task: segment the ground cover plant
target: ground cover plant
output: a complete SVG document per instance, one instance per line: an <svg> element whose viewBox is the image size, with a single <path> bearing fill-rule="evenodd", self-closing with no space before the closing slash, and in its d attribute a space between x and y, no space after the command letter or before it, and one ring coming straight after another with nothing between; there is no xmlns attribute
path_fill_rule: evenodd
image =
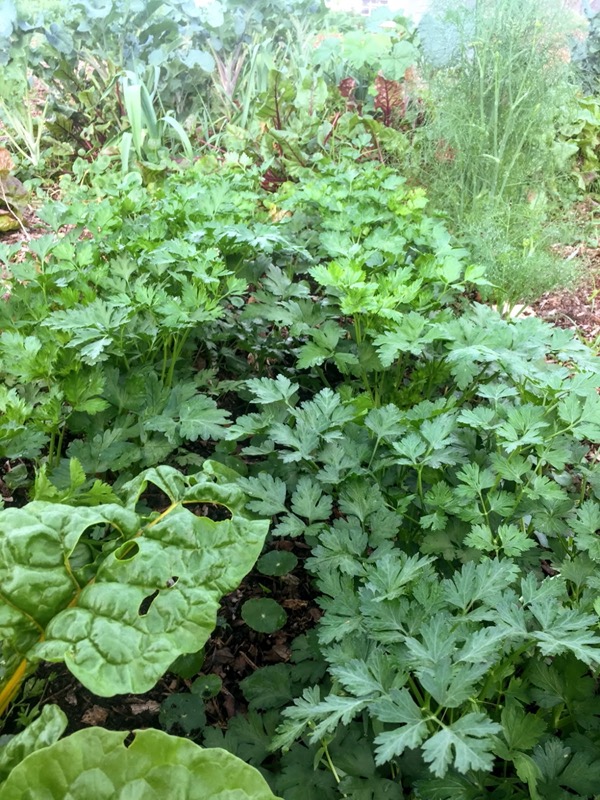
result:
<svg viewBox="0 0 600 800"><path fill-rule="evenodd" d="M13 276L9 302L2 304L3 417L3 447L6 455L46 455L51 466L58 462L70 437L69 454L78 458L88 474L105 473L110 467L120 471L135 463L151 467L179 446L182 440L216 439L229 414L198 388L214 382L215 369L198 370L192 365L209 345L211 324L225 315L224 298L237 305L247 284L241 272L251 271L254 260L266 267L271 251L287 247L291 258L299 249L285 240L257 207L252 188L258 177L232 170L230 184L220 176L191 171L182 181L177 176L154 191L143 188L139 175L130 174L97 202L92 191L82 188L75 206L50 206L43 214L56 229L67 223L73 229L64 236L47 234L31 243L30 258L11 268ZM75 431L85 432L87 441L97 441L92 450L84 440L76 441ZM7 265L14 251L5 247L2 256ZM83 229L90 233L80 242ZM104 237L92 235L102 229Z"/></svg>
<svg viewBox="0 0 600 800"><path fill-rule="evenodd" d="M165 794L180 797L420 799L588 800L600 793L600 575L599 368L596 352L576 336L534 318L506 318L480 299L495 288L447 209L438 210L410 167L432 129L426 90L406 68L421 45L406 21L373 17L355 28L342 16L320 40L292 41L290 20L277 26L275 5L267 2L229 14L227 4L206 4L193 30L215 64L206 118L225 122L171 142L161 97L176 111L181 80L178 17L165 30L166 72L113 72L108 82L119 146L102 148L102 125L92 150L74 160L38 214L36 235L0 243L3 295L0 304L0 705L6 723L0 743L0 793L3 797ZM580 98L559 143L575 175L594 159L593 101ZM107 29L106 65L125 10L112 1L97 7L89 25ZM153 711L132 735L111 711L125 697ZM75 718L59 685L93 698L95 717ZM507 192L514 187L509 164L500 161L494 175ZM12 16L2 32L12 38L28 33ZM62 56L72 56L55 29L46 28ZM264 21L271 61L255 36ZM165 9L134 7L126 13L162 15ZM157 43L140 35L138 54ZM77 99L92 114L91 96ZM221 47L208 29L222 31Z"/></svg>

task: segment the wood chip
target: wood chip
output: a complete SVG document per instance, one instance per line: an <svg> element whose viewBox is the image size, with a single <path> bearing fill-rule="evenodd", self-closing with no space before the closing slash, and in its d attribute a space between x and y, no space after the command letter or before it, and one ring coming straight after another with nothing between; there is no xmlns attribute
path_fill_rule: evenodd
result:
<svg viewBox="0 0 600 800"><path fill-rule="evenodd" d="M161 706L159 702L152 700L147 701L138 703L133 703L129 706L133 715L138 715L146 713L155 714L159 713Z"/></svg>
<svg viewBox="0 0 600 800"><path fill-rule="evenodd" d="M106 722L108 715L108 711L106 708L95 705L85 711L81 718L81 722L90 726L99 726Z"/></svg>

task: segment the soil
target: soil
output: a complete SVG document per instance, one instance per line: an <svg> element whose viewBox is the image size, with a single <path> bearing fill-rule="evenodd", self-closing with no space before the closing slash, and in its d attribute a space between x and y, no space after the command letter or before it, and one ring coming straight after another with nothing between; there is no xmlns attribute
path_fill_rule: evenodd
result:
<svg viewBox="0 0 600 800"><path fill-rule="evenodd" d="M582 262L582 279L575 287L545 294L530 307L536 315L562 328L573 330L592 345L598 346L600 342L600 247L579 246L561 248L566 258L579 258Z"/></svg>

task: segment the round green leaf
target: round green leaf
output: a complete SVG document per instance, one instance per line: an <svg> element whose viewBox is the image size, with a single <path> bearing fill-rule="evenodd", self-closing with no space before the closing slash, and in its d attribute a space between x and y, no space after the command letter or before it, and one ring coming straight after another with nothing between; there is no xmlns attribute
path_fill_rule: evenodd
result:
<svg viewBox="0 0 600 800"><path fill-rule="evenodd" d="M295 568L298 562L297 558L293 553L283 550L276 550L265 554L257 561L257 568L262 574L270 576L281 576L289 573Z"/></svg>
<svg viewBox="0 0 600 800"><path fill-rule="evenodd" d="M205 655L204 648L196 653L183 654L174 661L169 668L169 671L182 678L186 679L190 679L198 675L203 666Z"/></svg>
<svg viewBox="0 0 600 800"><path fill-rule="evenodd" d="M205 700L215 697L220 691L222 687L222 681L216 674L210 674L208 675L201 675L194 681L191 687L191 692Z"/></svg>
<svg viewBox="0 0 600 800"><path fill-rule="evenodd" d="M113 800L117 798L168 798L172 800L223 800L234 797L238 800L277 800L258 771L231 754L218 748L204 749L188 740L154 730L136 731L134 741L128 746L123 745L129 732L112 732L98 727L79 731L28 756L13 770L2 788L2 800L22 800L26 798L43 798L47 800Z"/></svg>
<svg viewBox="0 0 600 800"><path fill-rule="evenodd" d="M287 620L287 615L285 611L276 601L266 598L252 599L245 602L242 607L241 614L243 619L249 627L258 632L265 633L272 633L282 628L285 624Z"/></svg>
<svg viewBox="0 0 600 800"><path fill-rule="evenodd" d="M185 734L190 734L203 728L206 723L204 703L197 695L180 693L171 695L165 699L161 705L159 719L161 726L169 732L179 727Z"/></svg>

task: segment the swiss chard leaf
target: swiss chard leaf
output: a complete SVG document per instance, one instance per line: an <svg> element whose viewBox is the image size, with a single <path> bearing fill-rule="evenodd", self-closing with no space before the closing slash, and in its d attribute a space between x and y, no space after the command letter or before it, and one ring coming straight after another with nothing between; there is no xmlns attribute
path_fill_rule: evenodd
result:
<svg viewBox="0 0 600 800"><path fill-rule="evenodd" d="M173 786L183 787L188 800L222 800L234 796L244 800L277 800L258 771L222 749L203 749L192 742L157 730L136 731L132 743L124 745L129 733L93 728L80 731L32 754L12 771L2 788L2 796L8 800L31 796L71 797L75 800L87 800L92 796L105 800L115 797L115 790L123 797L133 792L139 796L158 796L173 790Z"/></svg>
<svg viewBox="0 0 600 800"><path fill-rule="evenodd" d="M196 652L213 630L220 596L236 587L258 558L268 529L268 522L249 518L242 509L247 498L230 480L232 473L207 463L203 473L186 478L172 468L149 469L125 488L128 506L108 505L78 509L56 503L33 502L21 509L10 509L0 513L0 546L2 554L3 610L3 631L14 672L5 685L4 696L10 698L24 669L17 654L54 661L64 661L76 677L95 693L104 696L127 692L144 692L152 687L178 654ZM91 581L81 577L70 563L74 551L86 530L99 525L112 530ZM158 516L144 520L133 509L149 482L166 493L172 503ZM215 504L227 511L231 518L216 522L186 509L186 505Z"/></svg>

